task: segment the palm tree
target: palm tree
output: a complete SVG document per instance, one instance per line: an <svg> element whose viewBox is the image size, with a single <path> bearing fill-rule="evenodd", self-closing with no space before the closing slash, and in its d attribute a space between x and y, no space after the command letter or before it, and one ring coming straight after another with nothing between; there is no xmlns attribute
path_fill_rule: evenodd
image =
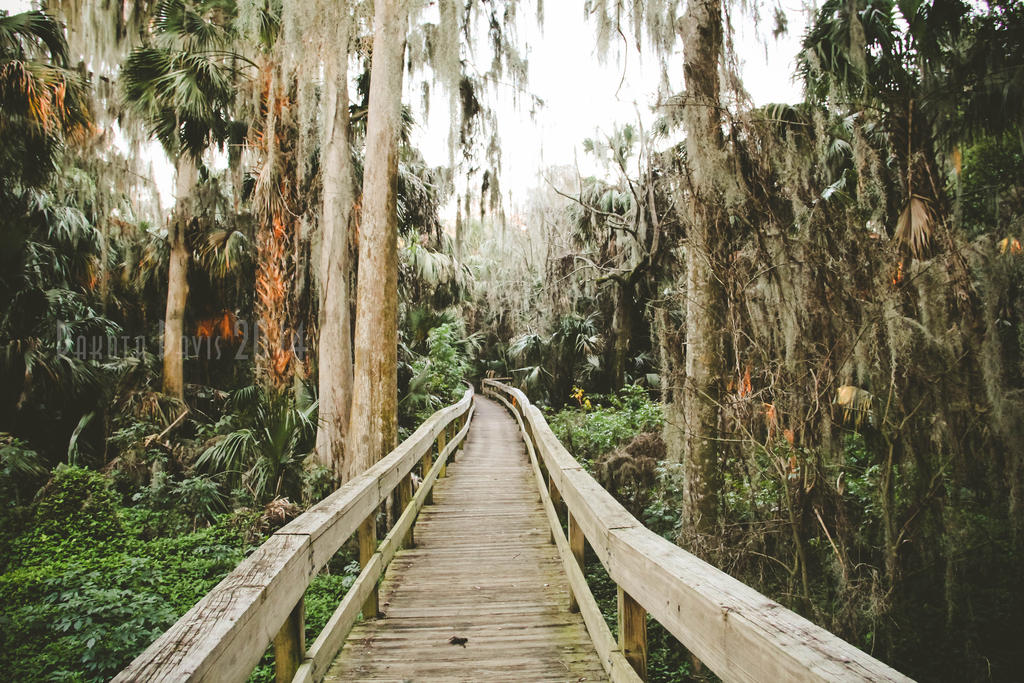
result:
<svg viewBox="0 0 1024 683"><path fill-rule="evenodd" d="M823 4L804 41L798 64L811 100L822 102L838 97L852 102L854 106L878 117L888 136L889 145L898 162L902 195L894 236L915 259L928 256L935 225L946 214L948 202L943 191L944 183L937 157L938 134L945 121L955 118L957 104L947 96L952 90L949 75L951 48L960 42L969 8L963 1L901 3L891 0L830 0Z"/></svg>
<svg viewBox="0 0 1024 683"><path fill-rule="evenodd" d="M573 382L578 376L598 368L600 363L598 355L602 348L603 342L598 330L596 313L583 316L574 313L561 316L549 341L553 365L553 386L551 399L554 406L561 406L569 397Z"/></svg>
<svg viewBox="0 0 1024 683"><path fill-rule="evenodd" d="M199 456L196 465L200 469L222 479L228 491L242 487L257 501L262 503L284 495L297 501L301 491L301 474L304 460L312 448L315 436L317 404L307 391L300 391L295 398L258 385L238 389L231 397L231 406L239 415L232 418L233 431L219 437Z"/></svg>
<svg viewBox="0 0 1024 683"><path fill-rule="evenodd" d="M532 396L537 396L538 390L542 389L550 374L545 370L544 365L546 358L549 353L549 340L534 332L521 334L510 342L507 352L509 357L518 366L511 371L521 387Z"/></svg>
<svg viewBox="0 0 1024 683"><path fill-rule="evenodd" d="M45 179L53 167L53 155L65 137L82 135L88 129L89 119L85 96L85 84L76 72L68 68L68 48L61 25L41 10L12 15L0 10L0 101L2 108L0 119L0 136L5 140L0 149L0 185L6 193L16 184L23 187L37 185Z"/></svg>
<svg viewBox="0 0 1024 683"><path fill-rule="evenodd" d="M90 128L85 84L77 73L68 68L68 50L61 25L45 13L35 11L12 15L0 11L0 193L0 210L5 218L0 237L0 337L0 429L30 432L36 423L31 414L46 415L42 441L50 441L48 451L66 450L69 427L82 416L82 407L98 405L103 371L99 364L74 354L78 337L98 337L118 333L117 326L95 312L92 296L102 249L100 234L77 205L61 195L65 178L52 176L66 142L84 138Z"/></svg>
<svg viewBox="0 0 1024 683"><path fill-rule="evenodd" d="M661 236L665 207L658 208L654 169L646 140L631 124L616 128L606 140L584 139L584 149L615 170L619 176L618 182L611 184L592 177L582 182L577 202L570 209L575 241L580 249L595 252L593 264L603 271L596 284L613 284L610 342L607 346L607 371L609 388L614 391L624 386L637 306L644 303L638 300L645 285L650 282L665 241ZM630 176L628 165L636 158L642 175L635 179Z"/></svg>
<svg viewBox="0 0 1024 683"><path fill-rule="evenodd" d="M198 166L202 155L211 144L223 144L229 133L229 111L234 98L236 77L243 58L229 50L233 41L232 21L235 11L234 0L161 0L156 9L150 41L132 52L123 67L122 80L125 96L134 112L145 120L150 130L176 164L176 209L168 225L169 263L163 358L163 390L179 398L183 397L183 363L181 343L188 288L187 279L189 255L186 245L186 231L192 216L191 196L198 179Z"/></svg>

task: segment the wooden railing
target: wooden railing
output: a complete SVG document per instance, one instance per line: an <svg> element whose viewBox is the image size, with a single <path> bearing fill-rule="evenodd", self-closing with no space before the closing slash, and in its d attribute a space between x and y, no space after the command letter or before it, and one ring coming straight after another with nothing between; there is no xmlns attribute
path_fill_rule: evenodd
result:
<svg viewBox="0 0 1024 683"><path fill-rule="evenodd" d="M113 681L246 681L273 641L277 681L320 681L360 613L377 616L377 582L399 548L411 542L415 518L423 505L430 502L432 487L437 478L444 475L446 460L465 438L473 411L473 392L470 387L459 402L435 413L390 454L271 536L271 537L116 677ZM304 594L313 578L358 529L362 571L308 652L304 643ZM379 547L376 538L376 521L380 507L394 493L400 515ZM422 480L414 496L411 475L416 464L422 464Z"/></svg>
<svg viewBox="0 0 1024 683"><path fill-rule="evenodd" d="M483 380L483 392L505 403L521 426L549 520L553 541L557 544L570 583L570 608L580 611L603 664L613 681L633 681L646 678L646 615L650 615L724 681L910 681L904 675L650 531L599 485L561 445L539 411L520 390L492 380ZM581 571L587 542L618 588L618 641L614 641ZM567 516L568 538L564 535L559 509Z"/></svg>

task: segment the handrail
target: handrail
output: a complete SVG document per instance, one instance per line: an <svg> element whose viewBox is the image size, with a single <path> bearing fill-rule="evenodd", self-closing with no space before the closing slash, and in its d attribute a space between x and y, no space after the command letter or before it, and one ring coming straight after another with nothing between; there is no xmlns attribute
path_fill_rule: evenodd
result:
<svg viewBox="0 0 1024 683"><path fill-rule="evenodd" d="M911 681L908 677L647 529L582 468L555 436L540 412L520 390L485 378L482 392L498 397L519 419L528 445L538 453L546 471L552 499L561 499L567 508L571 553L582 570L583 540L587 541L619 589L619 647L642 679L646 672L645 612L658 621L695 656L725 681Z"/></svg>
<svg viewBox="0 0 1024 683"><path fill-rule="evenodd" d="M117 681L246 681L273 640L278 680L320 680L361 610L376 610L376 582L400 546L409 542L417 512L430 498L432 483L443 474L447 458L464 440L474 408L472 386L457 403L435 412L409 437L384 458L275 533L112 680ZM303 596L312 579L358 528L360 536L362 572L308 653L303 642ZM381 504L396 490L403 512L378 548L375 537L375 519ZM423 479L416 494L412 494L411 470L422 462ZM439 447L436 461L431 461L434 443ZM366 539L361 530L370 528Z"/></svg>

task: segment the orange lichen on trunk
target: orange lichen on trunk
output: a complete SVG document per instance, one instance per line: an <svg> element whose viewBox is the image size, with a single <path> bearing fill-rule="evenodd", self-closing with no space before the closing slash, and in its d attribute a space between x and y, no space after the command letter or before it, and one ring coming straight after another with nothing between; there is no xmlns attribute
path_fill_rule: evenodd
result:
<svg viewBox="0 0 1024 683"><path fill-rule="evenodd" d="M273 216L270 228L261 232L258 242L260 268L257 274L256 289L260 328L261 357L258 366L265 379L275 388L284 388L290 384L292 371L292 332L290 328L288 311L290 270L288 260L291 232L280 216Z"/></svg>

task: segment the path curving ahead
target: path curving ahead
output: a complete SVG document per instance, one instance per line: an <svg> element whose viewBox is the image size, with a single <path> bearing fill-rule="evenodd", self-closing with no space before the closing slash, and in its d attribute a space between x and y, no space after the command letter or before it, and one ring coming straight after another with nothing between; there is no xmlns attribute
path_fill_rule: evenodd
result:
<svg viewBox="0 0 1024 683"><path fill-rule="evenodd" d="M601 681L608 680L580 616L568 611L567 584L548 526L518 426L499 404L478 395L476 412L463 450L434 489L434 504L424 507L415 526L415 547L398 553L389 568L380 593L381 618L362 622L354 628L326 676L325 681L484 681ZM451 637L466 638L464 646L450 642Z"/></svg>

